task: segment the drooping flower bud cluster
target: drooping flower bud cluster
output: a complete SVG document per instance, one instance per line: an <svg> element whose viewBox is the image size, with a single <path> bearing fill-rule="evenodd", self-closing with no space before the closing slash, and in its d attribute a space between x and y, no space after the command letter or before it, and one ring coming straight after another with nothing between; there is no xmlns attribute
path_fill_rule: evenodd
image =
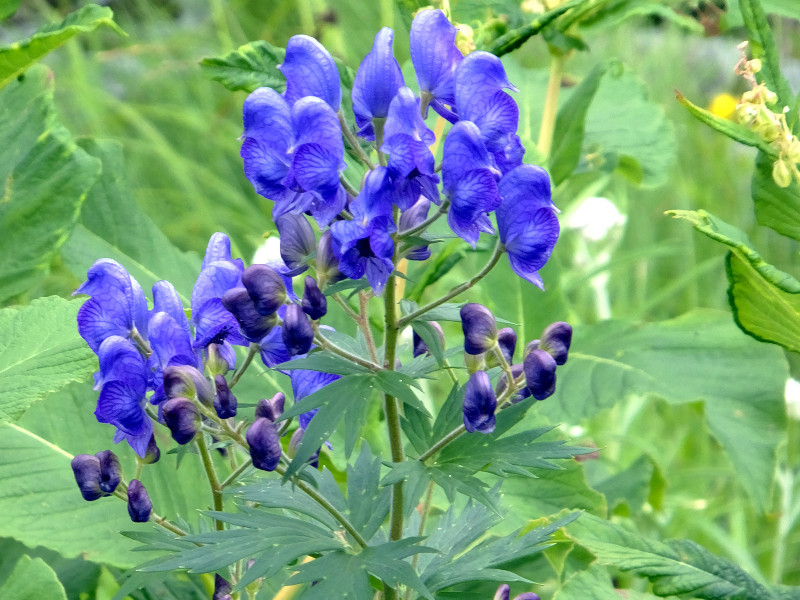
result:
<svg viewBox="0 0 800 600"><path fill-rule="evenodd" d="M487 307L474 303L464 305L461 309L462 328L465 340L464 344L468 366L471 375L466 387L463 413L465 429L469 432L491 433L494 429L498 396L507 395L510 402L519 402L531 396L537 400L543 400L554 394L556 382L556 366L566 364L573 330L567 322L556 322L546 328L540 339L534 340L526 346L522 364L513 362L517 341L517 334L511 327L497 330L495 317ZM492 389L488 373L483 368L503 367L496 390ZM512 379L510 392L506 369L510 372Z"/></svg>

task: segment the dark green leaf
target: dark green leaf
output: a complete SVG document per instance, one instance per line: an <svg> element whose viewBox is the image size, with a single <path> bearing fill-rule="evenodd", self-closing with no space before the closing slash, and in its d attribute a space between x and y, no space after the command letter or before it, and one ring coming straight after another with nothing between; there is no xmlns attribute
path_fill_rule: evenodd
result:
<svg viewBox="0 0 800 600"><path fill-rule="evenodd" d="M415 379L403 373L395 371L381 371L374 375L375 385L387 394L394 396L405 404L426 415L430 416L422 401L417 397L412 388L420 389L418 384Z"/></svg>
<svg viewBox="0 0 800 600"><path fill-rule="evenodd" d="M285 55L285 49L273 46L264 40L259 40L243 45L223 57L205 58L200 63L205 73L210 79L220 82L228 89L232 91L243 90L249 93L260 87L271 88L279 92L283 92L285 88L285 78L276 66L283 62Z"/></svg>
<svg viewBox="0 0 800 600"><path fill-rule="evenodd" d="M625 503L631 513L638 514L648 499L655 466L649 456L643 455L626 467L593 486L606 496L609 512L613 512L616 507L621 504Z"/></svg>
<svg viewBox="0 0 800 600"><path fill-rule="evenodd" d="M19 559L15 567L9 576L0 586L0 597L16 600L68 600L65 591L58 579L56 574L45 561L40 558L31 559L29 556L23 555Z"/></svg>
<svg viewBox="0 0 800 600"><path fill-rule="evenodd" d="M438 331L426 320L413 320L410 324L413 329L426 344L431 353L435 358L440 367L444 367L444 348Z"/></svg>
<svg viewBox="0 0 800 600"><path fill-rule="evenodd" d="M287 371L298 370L305 370L342 375L356 375L369 373L369 370L341 356L325 350L311 352L304 358L295 359L278 365L274 369Z"/></svg>
<svg viewBox="0 0 800 600"><path fill-rule="evenodd" d="M390 497L390 489L386 487L380 488L381 458L373 455L368 444L364 442L361 447L361 451L355 463L347 466L347 498L349 518L354 527L368 540L373 537L389 513Z"/></svg>
<svg viewBox="0 0 800 600"><path fill-rule="evenodd" d="M601 566L595 565L588 570L579 572L564 583L554 596L554 600L620 600L620 591L616 589L609 574ZM625 589L625 597L630 600L656 600L657 597L650 594L629 589Z"/></svg>

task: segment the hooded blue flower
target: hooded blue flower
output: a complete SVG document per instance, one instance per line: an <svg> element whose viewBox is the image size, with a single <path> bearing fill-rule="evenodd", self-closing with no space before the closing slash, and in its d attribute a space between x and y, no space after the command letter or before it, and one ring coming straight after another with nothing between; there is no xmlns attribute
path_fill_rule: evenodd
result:
<svg viewBox="0 0 800 600"><path fill-rule="evenodd" d="M144 409L148 375L144 360L130 341L119 336L110 336L101 345L98 352L100 372L96 379L96 388L101 388L95 413L98 422L111 424L118 428L113 441L117 443L125 439L138 455L144 459L153 431L151 421Z"/></svg>
<svg viewBox="0 0 800 600"><path fill-rule="evenodd" d="M423 100L424 112L426 117L429 104L438 113L452 122L457 119L444 105L455 105L455 86L454 73L464 57L455 44L457 31L441 10L421 10L412 22L410 33L410 54Z"/></svg>
<svg viewBox="0 0 800 600"><path fill-rule="evenodd" d="M335 111L340 110L342 93L339 74L334 61L329 52L315 39L306 35L295 35L287 42L284 62L278 67L286 78L286 89L283 95L284 99L291 105L306 96L314 96L323 100Z"/></svg>
<svg viewBox="0 0 800 600"><path fill-rule="evenodd" d="M286 274L293 277L307 270L308 266L306 262L307 257L315 252L317 244L314 232L304 215L290 213L279 216L274 220L280 236L280 253L281 259L288 269Z"/></svg>
<svg viewBox="0 0 800 600"><path fill-rule="evenodd" d="M497 219L500 238L508 254L512 269L522 278L543 289L543 284L538 272L547 262L559 235L559 225L551 199L550 184L549 177L544 169L531 165L520 165L504 176L499 185L499 191L502 198L501 204L497 211Z"/></svg>
<svg viewBox="0 0 800 600"><path fill-rule="evenodd" d="M140 285L121 265L112 259L104 258L96 261L87 273L87 280L73 294L86 294L92 297L80 307L77 317L78 331L93 351L97 353L103 341L111 336L129 337L135 328L142 337L147 337L148 313L147 302Z"/></svg>
<svg viewBox="0 0 800 600"><path fill-rule="evenodd" d="M360 136L373 141L375 136L372 120L387 118L390 103L398 91L405 83L400 67L392 53L393 30L384 27L376 34L372 48L362 61L354 79L352 91L353 108Z"/></svg>
<svg viewBox="0 0 800 600"><path fill-rule="evenodd" d="M259 88L247 97L243 107L244 132L241 153L244 163L245 174L259 194L275 202L273 216L277 217L287 212L302 213L309 210L321 226L327 225L345 206L346 194L340 184L339 175L346 168L340 124L334 110L322 99L310 96L299 99L292 106L279 94L270 88Z"/></svg>
<svg viewBox="0 0 800 600"><path fill-rule="evenodd" d="M467 121L459 121L451 129L444 142L442 171L443 177L443 189L451 204L448 214L448 223L454 232L475 248L480 232L495 233L487 214L497 208L500 203L496 181L498 173L474 123Z"/></svg>
<svg viewBox="0 0 800 600"><path fill-rule="evenodd" d="M422 197L411 207L402 213L399 224L400 232L410 230L419 225L427 218L431 203L427 198ZM423 246L414 246L404 251L405 257L410 260L421 261L427 260L431 255L429 247L425 245Z"/></svg>
<svg viewBox="0 0 800 600"><path fill-rule="evenodd" d="M484 371L477 371L471 375L465 389L465 394L463 408L463 422L467 431L471 433L477 431L483 433L491 433L495 428L496 420L495 413L497 402L488 374Z"/></svg>

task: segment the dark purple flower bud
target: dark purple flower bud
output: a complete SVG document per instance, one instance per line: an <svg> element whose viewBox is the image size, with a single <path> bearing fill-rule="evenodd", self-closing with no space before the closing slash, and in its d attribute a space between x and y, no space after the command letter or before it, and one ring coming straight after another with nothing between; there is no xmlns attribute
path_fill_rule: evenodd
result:
<svg viewBox="0 0 800 600"><path fill-rule="evenodd" d="M536 349L526 356L524 360L524 370L526 378L526 385L532 396L538 400L544 400L553 394L555 390L556 380L556 362L550 354L540 349Z"/></svg>
<svg viewBox="0 0 800 600"><path fill-rule="evenodd" d="M290 304L287 308L282 325L282 338L287 351L292 357L301 354L305 354L311 349L314 333L311 323L300 305L294 304Z"/></svg>
<svg viewBox="0 0 800 600"><path fill-rule="evenodd" d="M284 410L285 400L285 396L282 392L278 392L270 399L262 399L258 402L255 413L255 418L266 418L273 422L275 422L282 414Z"/></svg>
<svg viewBox="0 0 800 600"><path fill-rule="evenodd" d="M143 461L146 464L153 464L157 462L160 458L160 450L155 441L155 437L151 435L150 441L148 443L147 447Z"/></svg>
<svg viewBox="0 0 800 600"><path fill-rule="evenodd" d="M521 401L530 396L530 390L526 387L524 387L516 393L510 398L511 402L516 403ZM499 396L506 391L507 383L507 378L505 373L501 373L500 377L499 377L496 389L496 395ZM523 372L523 364L519 364L511 365L511 372L515 380L518 379Z"/></svg>
<svg viewBox="0 0 800 600"><path fill-rule="evenodd" d="M306 258L316 250L317 242L312 228L307 219L302 215L291 213L281 215L275 219L280 238L280 253L282 259L290 271L288 275L295 276L307 270Z"/></svg>
<svg viewBox="0 0 800 600"><path fill-rule="evenodd" d="M128 512L133 522L148 522L152 508L152 503L145 487L139 480L134 479L129 482L127 493L128 497Z"/></svg>
<svg viewBox="0 0 800 600"><path fill-rule="evenodd" d="M207 378L197 369L191 366L185 365L173 365L167 367L164 371L164 391L167 399L179 397L188 398L196 398L205 405L209 405L212 403L214 396L213 388Z"/></svg>
<svg viewBox="0 0 800 600"><path fill-rule="evenodd" d="M250 452L253 464L256 468L267 471L274 471L279 464L281 453L281 447L277 430L275 424L269 419L261 417L257 419L249 428L246 435L246 440L250 447Z"/></svg>
<svg viewBox="0 0 800 600"><path fill-rule="evenodd" d="M100 465L100 472L99 487L105 494L109 495L113 493L121 480L121 468L119 460L115 454L111 450L106 450L95 454L99 461Z"/></svg>
<svg viewBox="0 0 800 600"><path fill-rule="evenodd" d="M535 339L528 343L525 348L523 354L523 359L529 354L535 350L540 348L540 339Z"/></svg>
<svg viewBox="0 0 800 600"><path fill-rule="evenodd" d="M325 283L335 283L346 277L339 271L339 262L334 252L332 234L329 228L320 237L316 253L316 270L320 286L324 286Z"/></svg>
<svg viewBox="0 0 800 600"><path fill-rule="evenodd" d="M415 358L424 354L429 353L429 348L427 344L418 334L415 329L413 332L413 355ZM445 342L445 338L444 333L440 325L436 322L430 320L429 324L433 329L439 341L442 348L444 348Z"/></svg>
<svg viewBox="0 0 800 600"><path fill-rule="evenodd" d="M265 316L275 313L286 300L286 288L282 276L273 268L265 264L256 264L246 268L242 276L242 281L250 296L258 312Z"/></svg>
<svg viewBox="0 0 800 600"><path fill-rule="evenodd" d="M230 583L224 578L218 574L215 574L215 587L212 600L231 600L232 596L230 594L232 587Z"/></svg>
<svg viewBox="0 0 800 600"><path fill-rule="evenodd" d="M100 487L101 469L100 461L97 456L84 454L79 454L72 459L71 464L76 481L84 500L89 501L97 500L105 495Z"/></svg>
<svg viewBox="0 0 800 600"><path fill-rule="evenodd" d="M507 363L511 364L512 363L517 341L517 334L512 328L508 327L507 328L503 328L498 331L497 342L505 358Z"/></svg>
<svg viewBox="0 0 800 600"><path fill-rule="evenodd" d="M224 347L215 343L210 343L207 348L207 357L205 362L207 370L214 376L220 374L224 374L233 367L225 356L223 352Z"/></svg>
<svg viewBox="0 0 800 600"><path fill-rule="evenodd" d="M463 410L463 421L467 432L473 432L490 433L494 430L496 421L495 414L497 403L488 374L484 371L478 371L472 374L466 386Z"/></svg>
<svg viewBox="0 0 800 600"><path fill-rule="evenodd" d="M305 433L305 430L302 426L296 429L291 438L289 444L289 454L293 458L301 444ZM320 449L317 449L309 458L308 463L314 468L318 468L319 462Z"/></svg>
<svg viewBox="0 0 800 600"><path fill-rule="evenodd" d="M567 362L569 347L570 349L572 334L572 329L571 325L565 322L555 322L547 327L544 331L540 343L541 347L553 356L557 365L562 365Z"/></svg>
<svg viewBox="0 0 800 600"><path fill-rule="evenodd" d="M302 307L304 312L313 320L317 320L323 317L327 312L327 299L318 286L316 280L310 276L306 276L304 284L304 292L302 300Z"/></svg>
<svg viewBox="0 0 800 600"><path fill-rule="evenodd" d="M489 309L477 303L470 303L463 306L460 311L463 332L465 337L465 350L468 354L477 355L489 351L495 344L497 340L497 330L495 318Z"/></svg>
<svg viewBox="0 0 800 600"><path fill-rule="evenodd" d="M216 375L215 380L216 394L213 401L215 410L219 418L224 419L235 417L237 413L237 397L231 392L227 382L223 375Z"/></svg>
<svg viewBox="0 0 800 600"><path fill-rule="evenodd" d="M498 589L495 595L493 600L509 600L510 588L507 584L502 584ZM522 594L515 596L514 600L540 600L540 597L536 594L531 592L527 592Z"/></svg>
<svg viewBox="0 0 800 600"><path fill-rule="evenodd" d="M196 405L190 399L179 397L166 401L162 406L162 412L163 418L167 426L170 430L173 438L176 442L182 445L189 443L197 432L199 428L200 420L200 414Z"/></svg>
<svg viewBox="0 0 800 600"><path fill-rule="evenodd" d="M258 342L277 324L277 317L274 313L267 316L260 314L245 288L235 288L226 292L222 297L222 303L226 310L233 314L240 327L243 334L248 340Z"/></svg>

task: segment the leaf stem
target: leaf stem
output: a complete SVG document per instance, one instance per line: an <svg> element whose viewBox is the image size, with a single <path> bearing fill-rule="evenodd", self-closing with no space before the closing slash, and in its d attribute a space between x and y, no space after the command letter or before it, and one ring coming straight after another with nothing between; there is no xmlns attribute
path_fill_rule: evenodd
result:
<svg viewBox="0 0 800 600"><path fill-rule="evenodd" d="M331 352L339 355L373 372L381 371L382 369L379 365L370 361L361 358L337 346L328 340L318 331L317 331L313 341L322 348Z"/></svg>
<svg viewBox="0 0 800 600"><path fill-rule="evenodd" d="M446 214L450 203L449 200L444 200L436 212L418 225L409 229L401 231L398 235L398 240L400 241L407 237L423 231L443 215Z"/></svg>
<svg viewBox="0 0 800 600"><path fill-rule="evenodd" d="M248 353L243 364L241 366L233 375L228 385L229 389L233 388L250 365L254 357L260 350L259 344L255 343L251 343L248 349Z"/></svg>
<svg viewBox="0 0 800 600"><path fill-rule="evenodd" d="M252 460L247 460L241 465L232 472L225 480L220 483L220 490L224 489L228 486L236 481L252 464Z"/></svg>
<svg viewBox="0 0 800 600"><path fill-rule="evenodd" d="M364 291L360 291L358 295L359 297L359 307L360 305L358 324L364 336L372 361L375 363L379 362L376 346L369 321L369 316L368 307L369 297Z"/></svg>
<svg viewBox="0 0 800 600"><path fill-rule="evenodd" d="M488 274L497 263L504 252L504 248L499 238L490 259L484 267L474 276L469 280L451 289L448 293L413 312L398 320L396 325L398 329L402 329L412 321L474 286L476 284Z"/></svg>
<svg viewBox="0 0 800 600"><path fill-rule="evenodd" d="M208 479L212 494L213 505L215 511L220 512L224 511L222 493L222 489L214 467L212 458L210 454L203 433L195 436L196 444L198 448L206 475ZM215 519L215 526L218 531L224 530L224 522Z"/></svg>
<svg viewBox="0 0 800 600"><path fill-rule="evenodd" d="M359 160L371 170L375 168L375 166L366 154L360 144L357 138L350 129L345 119L343 112L340 109L337 114L342 132L344 138Z"/></svg>
<svg viewBox="0 0 800 600"><path fill-rule="evenodd" d="M346 300L342 298L340 294L332 294L333 299L339 304L348 316L357 324L359 324L360 318L358 313L350 306Z"/></svg>
<svg viewBox="0 0 800 600"><path fill-rule="evenodd" d="M558 101L566 55L558 51L551 48L551 53L550 72L546 94L539 135L538 148L541 155L549 159L555 126L558 105Z"/></svg>

